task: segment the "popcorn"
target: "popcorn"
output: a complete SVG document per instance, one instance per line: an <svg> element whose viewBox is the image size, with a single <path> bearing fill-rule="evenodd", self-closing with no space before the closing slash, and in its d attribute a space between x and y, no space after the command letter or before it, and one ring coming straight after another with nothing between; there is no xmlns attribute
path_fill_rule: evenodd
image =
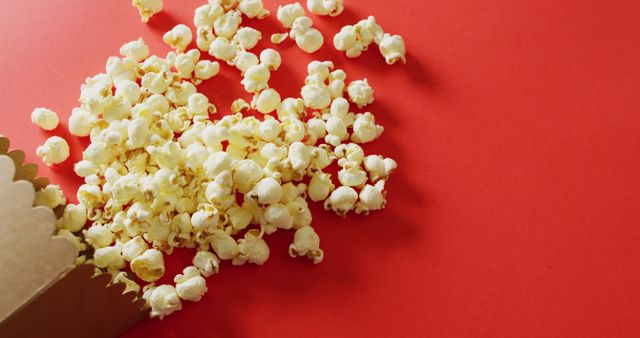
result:
<svg viewBox="0 0 640 338"><path fill-rule="evenodd" d="M214 253L207 251L198 251L193 259L192 263L199 271L201 275L205 277L209 277L213 275L218 273L219 269L220 262L218 258Z"/></svg>
<svg viewBox="0 0 640 338"><path fill-rule="evenodd" d="M309 197L312 201L317 202L325 200L329 195L335 188L335 185L332 183L330 174L324 173L321 171L316 171L313 175L310 181L308 188L308 193Z"/></svg>
<svg viewBox="0 0 640 338"><path fill-rule="evenodd" d="M46 140L44 144L36 149L36 155L48 166L50 166L64 162L68 158L70 154L69 146L67 142L62 138L57 136L53 136Z"/></svg>
<svg viewBox="0 0 640 338"><path fill-rule="evenodd" d="M365 106L374 102L373 91L366 78L361 80L352 81L349 85L347 89L350 101L356 104L358 108L362 108Z"/></svg>
<svg viewBox="0 0 640 338"><path fill-rule="evenodd" d="M342 13L344 9L343 0L307 0L307 7L310 12L319 15L329 15L333 17L337 16Z"/></svg>
<svg viewBox="0 0 640 338"><path fill-rule="evenodd" d="M343 216L352 210L363 215L385 207L384 186L397 165L394 160L376 155L367 156L359 144L376 140L383 131L372 113L353 114L348 99L360 106L373 102L373 91L365 79L346 85L347 74L328 61L312 61L307 68L307 77L298 97L283 98L269 84L271 73L282 65L281 55L273 49L264 49L258 55L250 52L262 37L258 30L241 26L242 16L259 18L269 14L260 0L220 0L199 7L194 14L197 49L185 50L192 37L188 27L177 26L164 36L175 50L162 57L152 54L142 39L127 43L120 48L121 57L109 58L106 73L87 78L81 89L80 106L73 111L69 126L74 135L90 137L90 143L73 170L86 182L77 190L78 205L67 205L57 225L59 235L70 239L79 250L90 250L77 261L82 262L86 256L98 267L97 272L111 272L113 283L124 283L127 291L143 292L154 316L165 316L181 308L181 300L198 301L207 290L204 279L218 272L221 260L230 260L233 265L264 264L271 253L264 236L281 230L297 230L288 252L292 256L307 256L318 264L323 258L317 233L311 228L312 216L307 199L324 203L325 208ZM230 105L233 115L217 116L215 105L195 87L220 72L220 63L201 59L201 50L241 71L243 88L254 96L250 104L239 98ZM278 16L302 48L311 50L308 37L315 34L311 21L298 3L280 7ZM173 285L153 285L165 272L163 256L176 248L197 249L191 266L175 277ZM373 20L365 20L354 25L359 42L378 43L383 36ZM61 196L43 189L38 203L52 207L66 203ZM336 11L341 2L326 0L313 4L316 12ZM328 170L335 160L340 167L336 177L340 184L337 189ZM146 284L138 285L122 270L126 267ZM244 113L251 109L264 114L258 118ZM83 229L88 220L92 226ZM84 238L75 235L82 230Z"/></svg>
<svg viewBox="0 0 640 338"><path fill-rule="evenodd" d="M317 233L309 226L302 226L296 230L293 243L289 247L289 253L291 257L302 256L306 256L314 261L314 265L322 262L324 255L323 250L320 249L320 239Z"/></svg>
<svg viewBox="0 0 640 338"><path fill-rule="evenodd" d="M152 16L162 11L163 7L163 0L133 0L132 5L137 8L138 8L141 19L142 22L147 23Z"/></svg>
<svg viewBox="0 0 640 338"><path fill-rule="evenodd" d="M260 54L259 58L261 63L267 66L270 71L276 71L280 66L282 62L280 54L276 50L268 48L263 50Z"/></svg>
<svg viewBox="0 0 640 338"><path fill-rule="evenodd" d="M269 10L265 9L262 0L241 0L237 8L247 17L251 19L255 18L260 19L264 18L270 14Z"/></svg>
<svg viewBox="0 0 640 338"><path fill-rule="evenodd" d="M238 256L235 257L232 262L235 265L242 265L247 261L254 264L263 265L268 260L270 252L269 248L266 242L262 237L259 230L250 230L245 234L244 238L239 240L238 248L239 252Z"/></svg>
<svg viewBox="0 0 640 338"><path fill-rule="evenodd" d="M128 262L130 262L141 255L149 249L148 245L141 236L136 236L125 243L122 247L122 254L124 259Z"/></svg>
<svg viewBox="0 0 640 338"><path fill-rule="evenodd" d="M124 268L125 262L121 254L119 247L115 246L107 246L95 250L94 255L94 263L97 267L101 268L116 269L118 270Z"/></svg>
<svg viewBox="0 0 640 338"><path fill-rule="evenodd" d="M382 180L373 185L366 184L359 194L359 200L356 206L355 212L359 214L363 213L366 214L370 211L383 209L386 203L384 188L386 182Z"/></svg>
<svg viewBox="0 0 640 338"><path fill-rule="evenodd" d="M273 89L265 89L258 94L254 99L254 102L252 102L252 106L253 106L260 112L264 114L270 113L276 110L281 101L281 98L278 92Z"/></svg>
<svg viewBox="0 0 640 338"><path fill-rule="evenodd" d="M169 31L165 33L162 40L177 51L180 52L184 51L187 46L191 43L192 39L192 33L189 27L183 24L178 24L173 28Z"/></svg>
<svg viewBox="0 0 640 338"><path fill-rule="evenodd" d="M62 218L59 221L59 227L60 227L74 233L80 231L85 225L87 221L86 208L82 205L67 204L65 207Z"/></svg>
<svg viewBox="0 0 640 338"><path fill-rule="evenodd" d="M232 40L240 49L245 50L249 50L255 47L262 38L262 34L257 30L250 27L243 27L238 29L234 36Z"/></svg>
<svg viewBox="0 0 640 338"><path fill-rule="evenodd" d="M149 55L149 48L146 44L143 38L138 38L140 39L126 43L120 47L120 54L124 57L131 58L136 62L140 62L145 60Z"/></svg>
<svg viewBox="0 0 640 338"><path fill-rule="evenodd" d="M50 184L45 187L37 191L36 190L34 206L44 206L50 209L54 209L58 207L66 204L66 199L59 185L54 185Z"/></svg>
<svg viewBox="0 0 640 338"><path fill-rule="evenodd" d="M399 60L406 64L406 50L404 41L401 36L397 35L384 34L379 43L379 48L380 52L385 58L387 64L391 65Z"/></svg>
<svg viewBox="0 0 640 338"><path fill-rule="evenodd" d="M300 3L296 2L296 3L284 5L285 6L279 6L277 12L277 18L280 23L286 28L292 28L293 24L296 19L305 15L304 9Z"/></svg>
<svg viewBox="0 0 640 338"><path fill-rule="evenodd" d="M31 119L32 123L38 126L44 130L50 131L56 128L59 123L59 119L56 113L46 108L37 108L32 111Z"/></svg>
<svg viewBox="0 0 640 338"><path fill-rule="evenodd" d="M130 266L132 271L141 279L147 282L154 282L164 275L165 270L163 257L161 252L156 249L147 249L146 251L132 260Z"/></svg>
<svg viewBox="0 0 640 338"><path fill-rule="evenodd" d="M149 289L145 293L146 297L144 297L148 302L151 307L151 317L158 317L161 319L164 317L182 309L182 305L178 294L175 287L171 285L160 285L160 286Z"/></svg>
<svg viewBox="0 0 640 338"><path fill-rule="evenodd" d="M173 279L176 284L176 292L181 299L196 302L200 301L203 295L207 292L206 281L200 274L199 270L195 266L190 266L183 269L183 274L179 274Z"/></svg>
<svg viewBox="0 0 640 338"><path fill-rule="evenodd" d="M358 194L353 188L345 186L341 186L334 190L331 194L328 199L325 200L324 206L325 210L333 210L337 214L344 217L348 211L353 210L355 206L356 202L358 198Z"/></svg>
<svg viewBox="0 0 640 338"><path fill-rule="evenodd" d="M279 44L283 42L289 37L289 33L275 33L271 35L270 40L271 42L275 44Z"/></svg>
<svg viewBox="0 0 640 338"><path fill-rule="evenodd" d="M206 4L196 8L194 16L194 25L199 28L201 27L212 26L217 18L218 18L224 13L224 9L221 6L212 4Z"/></svg>
<svg viewBox="0 0 640 338"><path fill-rule="evenodd" d="M128 292L133 292L137 295L139 293L141 289L139 285L134 281L128 277L126 272L118 272L113 276L112 283L120 283L125 284L125 288L123 292L123 294L130 293Z"/></svg>
<svg viewBox="0 0 640 338"><path fill-rule="evenodd" d="M308 53L312 53L320 49L324 43L324 39L320 31L311 27L313 26L313 22L311 18L304 16L296 18L291 28L290 37L295 40L299 48Z"/></svg>

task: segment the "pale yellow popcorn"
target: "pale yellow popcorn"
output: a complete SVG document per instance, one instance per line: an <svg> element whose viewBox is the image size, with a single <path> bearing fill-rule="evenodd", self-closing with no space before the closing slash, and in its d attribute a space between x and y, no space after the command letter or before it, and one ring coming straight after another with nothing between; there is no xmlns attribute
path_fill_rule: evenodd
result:
<svg viewBox="0 0 640 338"><path fill-rule="evenodd" d="M224 14L224 10L221 6L212 4L206 4L196 8L194 16L194 25L199 28L205 26L213 26L214 21L219 17Z"/></svg>
<svg viewBox="0 0 640 338"><path fill-rule="evenodd" d="M229 235L220 230L216 230L211 235L209 239L211 247L215 252L218 257L223 260L230 260L237 256L239 252L238 246L235 240Z"/></svg>
<svg viewBox="0 0 640 338"><path fill-rule="evenodd" d="M196 33L196 43L199 50L204 52L208 52L212 43L216 38L213 32L213 28L210 26L198 26Z"/></svg>
<svg viewBox="0 0 640 338"><path fill-rule="evenodd" d="M95 250L94 255L94 263L97 267L102 268L114 269L118 270L125 267L125 263L124 259L121 254L120 248L117 246L107 246Z"/></svg>
<svg viewBox="0 0 640 338"><path fill-rule="evenodd" d="M112 283L121 283L125 285L125 290L124 288L123 294L131 292L133 292L137 295L139 293L141 289L139 285L134 281L128 277L126 272L118 272L113 276Z"/></svg>
<svg viewBox="0 0 640 338"><path fill-rule="evenodd" d="M284 5L285 6L279 6L277 12L277 18L280 22L285 28L291 28L295 20L300 17L305 15L304 9L300 3L296 2L296 3Z"/></svg>
<svg viewBox="0 0 640 338"><path fill-rule="evenodd" d="M138 8L141 19L142 22L147 23L152 16L162 11L163 7L163 0L133 0L132 5L137 8Z"/></svg>
<svg viewBox="0 0 640 338"><path fill-rule="evenodd" d="M207 60L200 60L195 66L194 71L197 83L194 84L198 85L201 81L210 79L218 74L220 70L220 64L214 61L214 62Z"/></svg>
<svg viewBox="0 0 640 338"><path fill-rule="evenodd" d="M340 182L343 186L354 187L361 187L366 183L367 179L367 175L366 171L362 170L360 166L357 162L347 161L343 163L343 167L338 173L338 178Z"/></svg>
<svg viewBox="0 0 640 338"><path fill-rule="evenodd" d="M240 49L245 50L249 50L255 47L262 38L262 34L257 30L250 27L243 27L238 29L234 36L232 40Z"/></svg>
<svg viewBox="0 0 640 338"><path fill-rule="evenodd" d="M85 244L81 242L81 238L77 236L76 237L73 233L66 229L61 229L57 232L56 236L64 238L72 242L72 243L77 250L79 252L83 251L87 248Z"/></svg>
<svg viewBox="0 0 640 338"><path fill-rule="evenodd" d="M132 271L141 279L147 282L154 282L164 275L165 269L163 257L162 253L156 249L148 249L142 254L133 259L130 264Z"/></svg>
<svg viewBox="0 0 640 338"><path fill-rule="evenodd" d="M289 33L275 33L271 35L270 40L271 42L275 44L279 44L283 42L289 37Z"/></svg>
<svg viewBox="0 0 640 338"><path fill-rule="evenodd" d="M31 115L31 119L32 123L38 126L44 130L50 131L56 128L59 123L59 119L57 114L51 110L44 108L35 108Z"/></svg>
<svg viewBox="0 0 640 338"><path fill-rule="evenodd" d="M324 173L321 171L316 171L313 175L310 181L308 188L308 193L309 197L312 201L317 202L325 200L329 195L335 188L335 185L332 183L330 174Z"/></svg>
<svg viewBox="0 0 640 338"><path fill-rule="evenodd" d="M359 201L357 202L355 212L358 214L368 214L369 211L371 211L383 209L386 203L384 190L385 182L386 181L380 180L373 186L368 184L364 186L359 195Z"/></svg>
<svg viewBox="0 0 640 338"><path fill-rule="evenodd" d="M217 18L214 22L213 26L215 35L219 37L223 37L231 40L238 30L239 26L242 21L241 14L240 12L232 10Z"/></svg>
<svg viewBox="0 0 640 338"><path fill-rule="evenodd" d="M269 48L263 50L260 54L259 58L261 63L266 65L270 71L275 71L281 66L282 60L280 54L276 50Z"/></svg>
<svg viewBox="0 0 640 338"><path fill-rule="evenodd" d="M174 281L176 284L176 292L181 299L196 302L200 301L205 293L207 292L206 282L197 268L193 266L189 266L184 269L182 274L175 275Z"/></svg>
<svg viewBox="0 0 640 338"><path fill-rule="evenodd" d="M126 43L120 47L120 54L124 57L130 58L137 62L144 61L149 55L149 48L146 44L143 38L138 38L140 39Z"/></svg>
<svg viewBox="0 0 640 338"><path fill-rule="evenodd" d="M69 146L67 142L62 138L57 136L53 136L46 140L44 144L36 149L36 155L48 166L50 166L64 162L69 157L70 153Z"/></svg>
<svg viewBox="0 0 640 338"><path fill-rule="evenodd" d="M406 50L404 41L401 36L397 35L384 34L379 43L379 48L380 52L385 58L387 64L391 65L400 60L402 63L406 63Z"/></svg>
<svg viewBox="0 0 640 338"><path fill-rule="evenodd" d="M319 15L328 15L333 17L337 16L343 12L344 8L343 0L307 0L307 7L310 12Z"/></svg>
<svg viewBox="0 0 640 338"><path fill-rule="evenodd" d="M251 105L261 113L266 114L270 113L276 110L278 106L281 102L281 98L279 93L273 89L269 88L262 91L254 97L254 101Z"/></svg>
<svg viewBox="0 0 640 338"><path fill-rule="evenodd" d="M65 229L71 232L77 232L81 230L86 224L87 220L87 212L85 207L82 205L69 204L65 206L64 212L62 218L58 222L60 228Z"/></svg>
<svg viewBox="0 0 640 338"><path fill-rule="evenodd" d="M209 277L213 275L218 273L219 267L220 262L217 256L213 253L209 251L198 251L194 257L192 262L195 267L200 271L201 275L205 277Z"/></svg>
<svg viewBox="0 0 640 338"><path fill-rule="evenodd" d="M314 261L314 265L322 262L324 255L323 251L320 247L320 239L317 233L309 226L302 226L296 230L293 243L289 247L289 253L291 257L306 256Z"/></svg>
<svg viewBox="0 0 640 338"><path fill-rule="evenodd" d="M294 21L291 28L290 37L295 40L298 47L307 53L313 53L321 48L324 42L324 39L320 31L312 27L313 26L313 22L311 18L305 16L301 16Z"/></svg>
<svg viewBox="0 0 640 338"><path fill-rule="evenodd" d="M286 206L278 203L279 204L273 204L268 207L267 208L264 213L265 220L267 221L270 226L266 228L266 233L270 234L274 232L278 229L283 229L287 230L292 228L294 220L291 214Z"/></svg>
<svg viewBox="0 0 640 338"><path fill-rule="evenodd" d="M122 253L123 257L126 261L130 262L148 250L148 245L142 237L137 236L125 242L122 248Z"/></svg>
<svg viewBox="0 0 640 338"><path fill-rule="evenodd" d="M45 187L37 191L36 192L35 197L34 206L44 206L50 209L54 209L58 207L66 204L66 199L59 185L54 185L50 184Z"/></svg>
<svg viewBox="0 0 640 338"><path fill-rule="evenodd" d="M258 92L268 87L268 81L270 78L270 73L267 65L260 64L259 65L255 65L248 68L241 83L244 87L247 92L254 93Z"/></svg>
<svg viewBox="0 0 640 338"><path fill-rule="evenodd" d="M243 76L247 70L251 67L259 64L260 62L257 56L253 53L240 50L236 55L233 61L233 63L238 70L240 71Z"/></svg>
<svg viewBox="0 0 640 338"><path fill-rule="evenodd" d="M162 40L177 51L181 52L185 50L187 46L191 43L193 37L191 31L189 27L183 24L178 24L173 28L169 31L165 33Z"/></svg>
<svg viewBox="0 0 640 338"><path fill-rule="evenodd" d="M158 317L161 319L168 315L172 314L173 312L181 310L182 306L180 298L175 288L171 285L160 285L160 286L151 288L145 292L146 298L151 308L151 317Z"/></svg>
<svg viewBox="0 0 640 338"><path fill-rule="evenodd" d="M228 62L232 61L236 57L237 51L230 41L226 37L219 36L214 39L211 44L208 51L210 55L220 60Z"/></svg>
<svg viewBox="0 0 640 338"><path fill-rule="evenodd" d="M266 242L262 237L259 230L254 229L249 231L245 234L244 238L239 240L238 249L240 254L233 258L232 264L236 265L242 265L247 262L259 265L263 265L268 260L270 253L269 247Z"/></svg>
<svg viewBox="0 0 640 338"><path fill-rule="evenodd" d="M358 194L352 187L341 186L334 190L331 194L328 199L325 200L324 206L325 210L333 210L337 214L344 217L348 211L353 210L355 207L356 202L358 198Z"/></svg>
<svg viewBox="0 0 640 338"><path fill-rule="evenodd" d="M374 102L374 98L373 95L374 91L368 83L367 79L353 81L349 84L347 88L347 92L349 96L349 100L354 103L359 107L357 108L362 108L365 106Z"/></svg>
<svg viewBox="0 0 640 338"><path fill-rule="evenodd" d="M241 0L237 8L247 17L251 19L255 18L260 19L264 18L270 14L269 10L265 9L264 5L262 0Z"/></svg>

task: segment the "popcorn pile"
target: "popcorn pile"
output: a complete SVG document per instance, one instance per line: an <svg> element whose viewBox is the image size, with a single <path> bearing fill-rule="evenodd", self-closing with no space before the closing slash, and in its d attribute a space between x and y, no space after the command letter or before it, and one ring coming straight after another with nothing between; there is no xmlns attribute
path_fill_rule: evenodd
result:
<svg viewBox="0 0 640 338"><path fill-rule="evenodd" d="M161 318L181 309L183 301L199 301L207 291L205 278L218 273L221 261L229 261L234 265L263 264L271 254L264 237L280 230L295 230L289 250L290 257L304 256L319 264L324 256L319 237L313 228L308 201L323 202L324 208L344 217L351 211L363 215L386 207L385 184L398 165L393 159L373 154L367 156L360 145L378 139L384 131L371 112L351 113L351 103L361 109L374 102L374 91L366 79L347 82L347 74L328 61L312 61L307 68L307 76L299 98L282 98L269 84L271 73L279 68L283 60L275 49L265 49L257 56L249 51L261 38L261 33L253 28L241 27L242 17L263 18L270 14L259 0L212 0L195 11L197 49L186 50L194 37L188 26L179 24L164 35L163 40L175 50L162 57L152 54L142 38L121 46L120 55L108 58L105 72L86 79L81 88L80 106L74 109L69 120L69 131L77 137L90 137L90 144L73 170L86 181L77 191L78 205L67 204L60 187L51 185L37 192L36 205L65 209L58 223L58 235L70 239L81 253L76 264L93 263L97 273L111 273L114 283L124 283L127 291L140 292L151 308L151 316ZM244 89L254 95L250 104L241 99L232 102L232 115L210 117L218 111L205 95L198 92L196 85L217 75L220 70L220 63L201 59L201 50L240 70ZM316 47L319 31L313 29L300 4L296 3L278 8L278 18L303 50L309 52ZM165 272L164 255L171 254L174 248L196 248L192 264L173 279L175 285L155 285ZM69 148L64 138L52 137L36 152L47 165L62 163L69 155ZM309 0L310 12L334 16L343 11L342 1L332 0L318 1ZM58 123L55 113L38 107L32 114L33 122L45 129L53 129ZM140 5L143 20L148 19L161 2L133 0ZM336 181L326 170L335 162L339 168ZM242 113L252 109L262 114L257 117Z"/></svg>

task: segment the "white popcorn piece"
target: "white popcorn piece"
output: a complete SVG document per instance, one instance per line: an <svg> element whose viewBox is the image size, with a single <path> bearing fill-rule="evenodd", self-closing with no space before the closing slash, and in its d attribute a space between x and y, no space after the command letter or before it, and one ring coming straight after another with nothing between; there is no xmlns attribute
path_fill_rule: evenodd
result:
<svg viewBox="0 0 640 338"><path fill-rule="evenodd" d="M193 265L198 269L201 275L205 277L209 277L219 272L219 267L220 261L217 256L213 253L209 251L198 251L194 257L192 261Z"/></svg>
<svg viewBox="0 0 640 338"><path fill-rule="evenodd" d="M235 265L243 265L244 263L249 262L258 265L263 265L268 259L270 254L270 250L266 242L262 237L259 231L254 229L247 232L242 240L241 238L238 245L239 253L231 262Z"/></svg>
<svg viewBox="0 0 640 338"><path fill-rule="evenodd" d="M280 66L282 62L281 55L274 49L269 48L263 50L260 54L259 58L261 63L266 65L270 71L276 71Z"/></svg>
<svg viewBox="0 0 640 338"><path fill-rule="evenodd" d="M240 50L242 51L238 51L233 61L233 63L238 70L240 71L243 76L247 70L251 67L259 64L260 62L258 58L254 53Z"/></svg>
<svg viewBox="0 0 640 338"><path fill-rule="evenodd" d="M243 50L249 50L255 47L262 38L262 34L257 30L253 28L249 27L243 27L238 29L232 39L233 43Z"/></svg>
<svg viewBox="0 0 640 338"><path fill-rule="evenodd" d="M224 37L220 36L214 39L211 44L208 52L212 56L220 60L228 62L232 61L236 57L237 51L231 42L231 41Z"/></svg>
<svg viewBox="0 0 640 338"><path fill-rule="evenodd" d="M207 60L201 60L195 65L194 72L196 79L199 81L207 80L215 76L219 73L220 69L220 64L214 61L214 62ZM200 83L195 83L198 84Z"/></svg>
<svg viewBox="0 0 640 338"><path fill-rule="evenodd" d="M44 206L50 209L54 209L58 207L66 204L66 199L59 185L54 185L50 184L45 187L37 191L36 192L35 197L34 206Z"/></svg>
<svg viewBox="0 0 640 338"><path fill-rule="evenodd" d="M362 170L360 166L357 162L347 161L343 163L343 167L338 173L338 178L340 182L343 186L354 187L360 187L364 185L367 181L367 175L366 171Z"/></svg>
<svg viewBox="0 0 640 338"><path fill-rule="evenodd" d="M379 43L379 50L381 54L385 57L387 64L392 65L398 61L401 61L402 63L406 63L406 49L404 40L401 36L397 35L384 34Z"/></svg>
<svg viewBox="0 0 640 338"><path fill-rule="evenodd" d="M374 185L366 184L359 194L359 200L356 205L356 209L355 210L356 214L367 214L371 211L383 209L386 203L384 190L385 182L384 180L380 180Z"/></svg>
<svg viewBox="0 0 640 338"><path fill-rule="evenodd" d="M80 231L86 225L87 219L87 212L86 208L82 205L69 204L65 206L62 218L59 221L60 227L74 233Z"/></svg>
<svg viewBox="0 0 640 338"><path fill-rule="evenodd" d="M162 11L163 7L163 0L133 0L132 5L138 9L142 22L147 23L152 16Z"/></svg>
<svg viewBox="0 0 640 338"><path fill-rule="evenodd" d="M196 33L196 44L199 50L203 52L208 52L210 49L210 47L215 38L215 36L213 32L213 28L210 26L198 26Z"/></svg>
<svg viewBox="0 0 640 338"><path fill-rule="evenodd" d="M79 108L74 108L68 122L68 127L71 134L75 136L81 137L85 137L90 135L91 131L95 126L98 120L95 115L83 109Z"/></svg>
<svg viewBox="0 0 640 338"><path fill-rule="evenodd" d="M354 103L359 107L357 108L362 108L365 106L374 102L374 98L373 96L374 92L372 88L369 84L366 78L362 80L357 80L353 81L348 85L347 90L349 96L349 100Z"/></svg>
<svg viewBox="0 0 640 338"><path fill-rule="evenodd" d="M130 262L142 254L149 249L148 245L145 241L141 236L136 236L125 243L122 247L122 254L124 259L128 262Z"/></svg>
<svg viewBox="0 0 640 338"><path fill-rule="evenodd" d="M324 42L324 39L320 31L312 27L313 26L313 22L311 18L305 16L301 16L294 21L290 32L290 37L295 40L298 47L307 53L313 53L321 48Z"/></svg>
<svg viewBox="0 0 640 338"><path fill-rule="evenodd" d="M135 62L139 62L143 61L149 57L149 48L146 44L143 38L139 38L139 39L126 43L120 47L120 53L123 57L132 58Z"/></svg>
<svg viewBox="0 0 640 338"><path fill-rule="evenodd" d="M146 251L132 260L130 264L131 270L141 279L147 282L154 282L164 275L165 269L163 257L162 253L156 249L147 249Z"/></svg>
<svg viewBox="0 0 640 338"><path fill-rule="evenodd" d="M313 175L310 181L308 188L308 193L309 197L312 201L317 202L325 200L329 195L335 188L335 185L332 183L330 174L324 173L321 171L316 171Z"/></svg>
<svg viewBox="0 0 640 338"><path fill-rule="evenodd" d="M271 177L266 177L257 183L253 189L249 194L252 198L256 199L259 203L263 205L272 204L278 203L282 197L282 187L278 181Z"/></svg>
<svg viewBox="0 0 640 338"><path fill-rule="evenodd" d="M283 42L289 37L289 33L275 33L271 35L270 40L271 42L275 44L279 44Z"/></svg>
<svg viewBox="0 0 640 338"><path fill-rule="evenodd" d="M375 123L375 117L371 113L367 112L366 113L357 115L353 125L353 132L351 136L351 141L358 143L365 143L370 142L380 137L385 128Z"/></svg>
<svg viewBox="0 0 640 338"><path fill-rule="evenodd" d="M284 5L285 6L279 6L277 12L277 18L280 23L286 28L291 28L295 20L300 17L305 15L304 9L300 3L296 2L296 3Z"/></svg>
<svg viewBox="0 0 640 338"><path fill-rule="evenodd" d="M223 37L230 40L236 33L242 21L241 14L239 11L231 11L227 12L215 20L213 26L215 35L218 37Z"/></svg>
<svg viewBox="0 0 640 338"><path fill-rule="evenodd" d="M133 280L128 277L126 272L118 272L113 276L112 283L121 283L125 285L125 290L124 288L123 294L130 293L128 292L133 292L137 295L139 293L141 289L139 285Z"/></svg>
<svg viewBox="0 0 640 338"><path fill-rule="evenodd" d="M106 247L112 244L115 238L114 234L111 231L107 226L101 225L92 225L89 229L83 230L83 234L86 242L94 248L97 249Z"/></svg>
<svg viewBox="0 0 640 338"><path fill-rule="evenodd" d="M267 234L270 234L274 232L278 229L283 229L287 230L292 228L294 220L289 210L285 205L281 204L271 204L264 212L265 221L266 220L270 226L266 230Z"/></svg>
<svg viewBox="0 0 640 338"><path fill-rule="evenodd" d="M310 12L319 15L328 15L333 17L337 16L343 12L344 8L343 0L307 0L307 7Z"/></svg>
<svg viewBox="0 0 640 338"><path fill-rule="evenodd" d="M194 15L194 25L199 28L206 26L213 26L215 20L224 14L224 10L221 6L213 4L206 4L195 9Z"/></svg>
<svg viewBox="0 0 640 338"><path fill-rule="evenodd" d="M324 206L325 210L333 210L337 214L344 217L347 213L355 208L355 205L358 198L358 194L353 188L345 186L341 186L334 190L331 194L328 199L325 200Z"/></svg>
<svg viewBox="0 0 640 338"><path fill-rule="evenodd" d="M262 91L254 97L254 102L252 102L252 106L260 112L260 113L267 114L275 111L281 102L281 97L279 93L273 89L269 88Z"/></svg>
<svg viewBox="0 0 640 338"><path fill-rule="evenodd" d="M120 248L117 246L107 246L95 250L94 255L94 263L97 267L102 268L115 269L119 270L125 267L125 263L124 259L121 254Z"/></svg>
<svg viewBox="0 0 640 338"><path fill-rule="evenodd" d="M169 31L165 33L162 40L174 49L179 52L183 52L186 48L191 42L193 37L191 31L189 27L183 24L178 24Z"/></svg>
<svg viewBox="0 0 640 338"><path fill-rule="evenodd" d="M203 296L207 291L206 281L201 275L198 269L192 265L184 269L182 274L178 274L174 279L176 286L175 288L178 295L181 299L189 301L197 302L201 300Z"/></svg>
<svg viewBox="0 0 640 338"><path fill-rule="evenodd" d="M244 77L241 83L246 91L252 93L260 92L268 87L268 82L270 78L270 74L268 66L263 64L257 64L259 65L254 65L248 68L246 72L244 73Z"/></svg>
<svg viewBox="0 0 640 338"><path fill-rule="evenodd" d="M253 18L262 19L266 17L270 14L269 10L265 9L264 5L262 0L241 0L237 8L248 18L253 19Z"/></svg>
<svg viewBox="0 0 640 338"><path fill-rule="evenodd" d="M324 254L322 249L320 249L320 238L313 228L309 226L302 226L296 230L294 237L294 242L289 247L289 253L291 257L306 256L313 260L314 264L318 264L323 261Z"/></svg>
<svg viewBox="0 0 640 338"><path fill-rule="evenodd" d="M67 142L62 138L57 136L53 136L45 141L44 145L40 146L36 149L36 154L47 166L51 166L55 164L59 164L65 161L69 157L70 153L69 146Z"/></svg>
<svg viewBox="0 0 640 338"><path fill-rule="evenodd" d="M174 286L170 285L161 285L148 291L149 293L146 298L151 308L151 317L158 317L161 319L164 317L182 309L182 304L179 296Z"/></svg>
<svg viewBox="0 0 640 338"><path fill-rule="evenodd" d="M46 108L35 108L31 115L31 119L32 123L47 131L53 130L58 127L59 122L59 118L57 114L51 110Z"/></svg>
<svg viewBox="0 0 640 338"><path fill-rule="evenodd" d="M238 246L235 240L229 235L219 230L213 232L209 239L212 248L215 252L218 257L222 260L230 260L237 256L239 252Z"/></svg>

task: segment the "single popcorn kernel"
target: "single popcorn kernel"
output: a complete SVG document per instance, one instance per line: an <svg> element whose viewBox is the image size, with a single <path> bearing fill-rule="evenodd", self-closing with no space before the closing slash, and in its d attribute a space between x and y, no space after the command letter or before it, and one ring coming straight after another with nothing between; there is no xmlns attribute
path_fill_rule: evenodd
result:
<svg viewBox="0 0 640 338"><path fill-rule="evenodd" d="M44 144L36 149L36 155L48 166L50 166L64 162L69 156L70 152L68 143L62 138L57 136L53 136L46 140Z"/></svg>
<svg viewBox="0 0 640 338"><path fill-rule="evenodd" d="M56 128L59 124L59 120L58 115L54 112L46 108L37 108L33 110L31 117L32 123L38 126L44 130L50 131Z"/></svg>
<svg viewBox="0 0 640 338"><path fill-rule="evenodd" d="M142 22L147 23L152 16L162 11L163 7L163 0L133 0L132 5L137 8L138 8L141 19Z"/></svg>
<svg viewBox="0 0 640 338"><path fill-rule="evenodd" d="M165 33L163 37L163 41L173 48L179 52L183 52L186 48L192 41L192 33L189 27L183 24L178 24L173 28L169 31Z"/></svg>
<svg viewBox="0 0 640 338"><path fill-rule="evenodd" d="M143 254L136 257L131 261L131 270L141 279L147 282L154 282L164 275L165 270L163 257L161 252L156 249L148 249Z"/></svg>

